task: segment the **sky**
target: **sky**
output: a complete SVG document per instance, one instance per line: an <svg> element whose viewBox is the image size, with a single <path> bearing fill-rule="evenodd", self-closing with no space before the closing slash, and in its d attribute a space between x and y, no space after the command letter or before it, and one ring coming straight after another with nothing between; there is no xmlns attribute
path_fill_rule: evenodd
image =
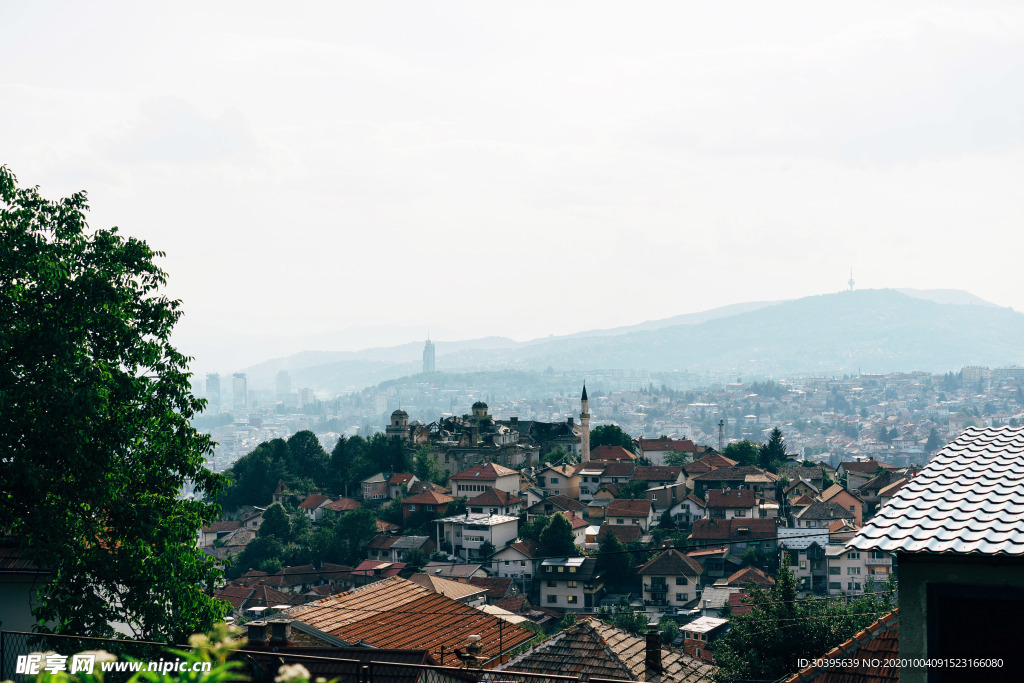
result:
<svg viewBox="0 0 1024 683"><path fill-rule="evenodd" d="M747 301L790 299L842 290L852 272L858 288L963 289L1001 306L1024 310L1024 230L1024 6L1011 2L710 3L706 2L262 2L92 3L0 0L0 162L51 199L87 190L92 228L116 226L167 254L158 262L169 274L168 292L185 310L173 340L204 371L232 371L258 361L310 349L343 350L416 341L504 336L519 340L630 324Z"/></svg>

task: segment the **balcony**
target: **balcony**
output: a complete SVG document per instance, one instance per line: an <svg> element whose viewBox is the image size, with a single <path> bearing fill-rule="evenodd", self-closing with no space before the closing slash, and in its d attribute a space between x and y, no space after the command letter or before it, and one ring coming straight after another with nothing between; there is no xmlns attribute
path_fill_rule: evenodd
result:
<svg viewBox="0 0 1024 683"><path fill-rule="evenodd" d="M667 592L667 584L659 583L652 584L643 584L643 592L660 592L662 593Z"/></svg>
<svg viewBox="0 0 1024 683"><path fill-rule="evenodd" d="M865 564L868 566L892 566L892 557L877 558L873 558L869 557L865 559Z"/></svg>

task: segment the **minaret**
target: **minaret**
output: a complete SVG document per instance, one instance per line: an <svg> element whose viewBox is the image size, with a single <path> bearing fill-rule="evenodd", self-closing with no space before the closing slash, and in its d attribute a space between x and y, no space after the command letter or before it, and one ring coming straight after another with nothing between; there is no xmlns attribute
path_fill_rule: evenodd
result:
<svg viewBox="0 0 1024 683"><path fill-rule="evenodd" d="M581 460L584 464L590 461L590 435L589 430L590 416L586 388L584 382L581 400L581 411L580 415L581 431Z"/></svg>

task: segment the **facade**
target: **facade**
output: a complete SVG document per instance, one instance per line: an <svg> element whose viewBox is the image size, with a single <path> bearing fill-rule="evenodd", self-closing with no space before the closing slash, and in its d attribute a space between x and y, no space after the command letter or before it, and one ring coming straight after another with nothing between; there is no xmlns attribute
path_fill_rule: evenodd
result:
<svg viewBox="0 0 1024 683"><path fill-rule="evenodd" d="M221 386L219 373L209 373L206 378L205 394L208 403L207 410L215 413L220 412L222 405Z"/></svg>
<svg viewBox="0 0 1024 683"><path fill-rule="evenodd" d="M423 373L426 374L435 372L435 344L428 338L425 344L423 352Z"/></svg>
<svg viewBox="0 0 1024 683"><path fill-rule="evenodd" d="M476 561L488 559L481 554L481 549L487 541L497 549L502 548L517 539L519 518L512 516L468 513L464 515L442 518L434 521L437 525L437 545L444 551L450 548L450 553L467 561Z"/></svg>
<svg viewBox="0 0 1024 683"><path fill-rule="evenodd" d="M378 473L361 481L362 497L367 500L385 500L388 496L387 477L382 473Z"/></svg>
<svg viewBox="0 0 1024 683"><path fill-rule="evenodd" d="M646 531L652 526L654 515L650 500L645 499L613 499L609 504L605 516L605 522L612 525L635 525Z"/></svg>
<svg viewBox="0 0 1024 683"><path fill-rule="evenodd" d="M540 583L540 606L548 608L571 611L592 610L599 606L600 600L604 593L603 574L596 568L596 558L571 557L569 558L551 558L542 560L538 579Z"/></svg>
<svg viewBox="0 0 1024 683"><path fill-rule="evenodd" d="M518 494L520 490L520 477L518 471L493 463L484 463L470 468L450 477L449 485L455 498L465 496L472 499L489 488L499 489L514 495Z"/></svg>
<svg viewBox="0 0 1024 683"><path fill-rule="evenodd" d="M683 633L683 650L687 655L708 662L713 662L713 658L709 647L718 637L726 632L728 620L716 617L705 616L697 619L682 627Z"/></svg>
<svg viewBox="0 0 1024 683"><path fill-rule="evenodd" d="M531 580L537 572L542 554L538 545L532 541L518 541L496 552L491 559L491 571L494 576L504 578L511 578Z"/></svg>
<svg viewBox="0 0 1024 683"><path fill-rule="evenodd" d="M543 490L547 495L562 495L579 500L581 477L577 472L577 468L572 465L550 465L537 471L537 487Z"/></svg>
<svg viewBox="0 0 1024 683"><path fill-rule="evenodd" d="M686 556L674 549L668 549L646 564L636 570L643 580L642 594L645 605L653 607L662 612L672 612L683 607L697 597L702 587L701 579L704 568L695 560Z"/></svg>
<svg viewBox="0 0 1024 683"><path fill-rule="evenodd" d="M248 406L247 397L247 378L245 373L234 373L232 379L232 403L234 411L242 411L246 410Z"/></svg>

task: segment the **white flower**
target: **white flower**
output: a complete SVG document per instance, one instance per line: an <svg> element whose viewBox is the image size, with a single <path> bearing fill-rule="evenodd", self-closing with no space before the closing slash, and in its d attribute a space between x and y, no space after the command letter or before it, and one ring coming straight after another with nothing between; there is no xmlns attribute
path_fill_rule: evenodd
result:
<svg viewBox="0 0 1024 683"><path fill-rule="evenodd" d="M286 665L279 667L278 675L275 679L275 683L288 683L292 681L308 681L310 678L310 672L301 664Z"/></svg>

